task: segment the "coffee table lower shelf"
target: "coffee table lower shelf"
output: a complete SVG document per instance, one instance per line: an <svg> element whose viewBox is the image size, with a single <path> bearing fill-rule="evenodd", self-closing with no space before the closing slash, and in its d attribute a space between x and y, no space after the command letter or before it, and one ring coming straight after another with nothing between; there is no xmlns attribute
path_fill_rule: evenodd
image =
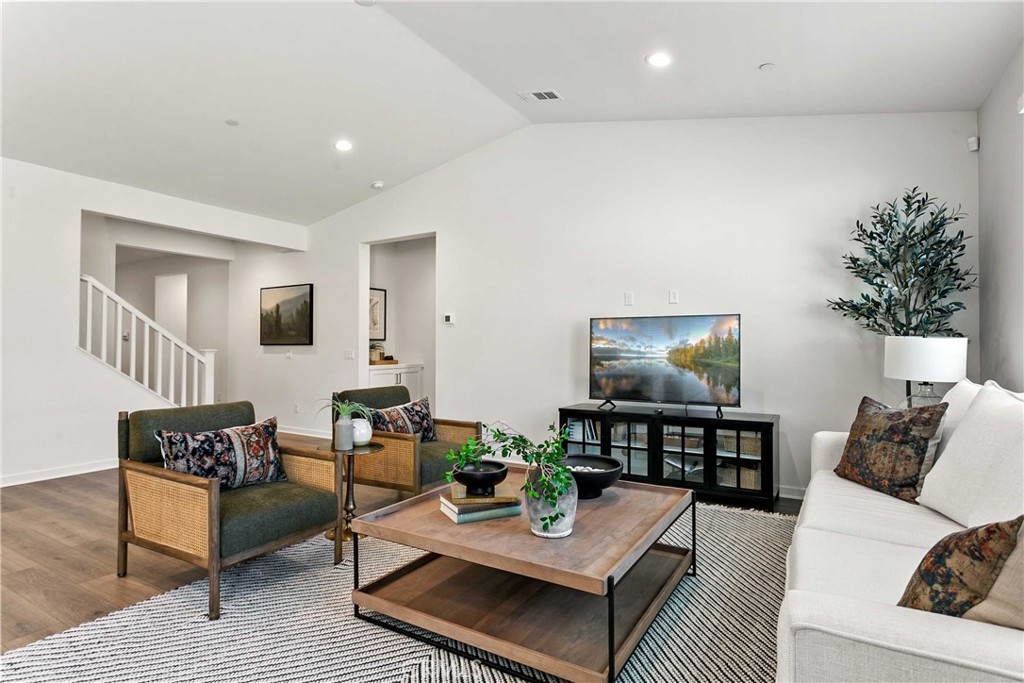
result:
<svg viewBox="0 0 1024 683"><path fill-rule="evenodd" d="M436 554L427 555L353 592L352 597L358 617L367 618L358 611L367 609L550 674L579 683L602 683L619 672L692 562L692 553L687 549L656 543L606 595L593 594ZM614 643L614 669L609 673L609 647ZM609 610L613 610L611 643L609 636Z"/></svg>

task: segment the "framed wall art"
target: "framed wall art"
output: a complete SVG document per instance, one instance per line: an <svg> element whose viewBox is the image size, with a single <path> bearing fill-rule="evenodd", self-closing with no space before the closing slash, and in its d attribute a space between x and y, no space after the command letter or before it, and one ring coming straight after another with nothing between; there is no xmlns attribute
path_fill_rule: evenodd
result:
<svg viewBox="0 0 1024 683"><path fill-rule="evenodd" d="M292 346L313 344L313 283L284 286L260 288L260 344L264 346L273 345L283 345Z"/></svg>
<svg viewBox="0 0 1024 683"><path fill-rule="evenodd" d="M386 290L382 289L370 288L369 293L369 341L386 341L386 325L387 309L386 304L387 294Z"/></svg>

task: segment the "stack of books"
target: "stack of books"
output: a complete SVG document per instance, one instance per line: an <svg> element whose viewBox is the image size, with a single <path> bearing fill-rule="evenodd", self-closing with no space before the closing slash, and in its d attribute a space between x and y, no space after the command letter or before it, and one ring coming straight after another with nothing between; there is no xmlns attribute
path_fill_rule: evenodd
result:
<svg viewBox="0 0 1024 683"><path fill-rule="evenodd" d="M440 510L456 524L467 523L505 517L521 515L522 507L520 499L513 486L504 483L497 486L493 496L483 497L468 495L464 486L453 483L449 490L440 495Z"/></svg>

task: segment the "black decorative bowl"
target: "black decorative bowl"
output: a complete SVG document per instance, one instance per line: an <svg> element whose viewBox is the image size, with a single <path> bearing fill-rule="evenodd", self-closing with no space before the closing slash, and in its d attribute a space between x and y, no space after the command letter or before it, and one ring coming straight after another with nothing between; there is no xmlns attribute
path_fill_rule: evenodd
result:
<svg viewBox="0 0 1024 683"><path fill-rule="evenodd" d="M603 489L610 487L619 479L622 471L622 464L614 458L606 456L586 455L565 457L564 464L569 468L585 467L594 468L590 470L571 470L579 491L579 499L593 499L601 496Z"/></svg>
<svg viewBox="0 0 1024 683"><path fill-rule="evenodd" d="M455 469L453 476L455 480L466 487L467 495L484 497L494 495L496 485L504 481L508 472L507 465L498 461L488 460L483 460L479 466L471 465Z"/></svg>

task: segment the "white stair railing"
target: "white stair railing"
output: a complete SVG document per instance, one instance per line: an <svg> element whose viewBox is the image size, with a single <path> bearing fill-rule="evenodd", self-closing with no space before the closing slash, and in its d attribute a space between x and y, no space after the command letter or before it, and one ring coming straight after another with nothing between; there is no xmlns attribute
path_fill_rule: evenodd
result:
<svg viewBox="0 0 1024 683"><path fill-rule="evenodd" d="M81 274L80 282L82 300L79 346L87 353L178 406L214 403L215 350L193 348L160 326L121 297L89 275Z"/></svg>

